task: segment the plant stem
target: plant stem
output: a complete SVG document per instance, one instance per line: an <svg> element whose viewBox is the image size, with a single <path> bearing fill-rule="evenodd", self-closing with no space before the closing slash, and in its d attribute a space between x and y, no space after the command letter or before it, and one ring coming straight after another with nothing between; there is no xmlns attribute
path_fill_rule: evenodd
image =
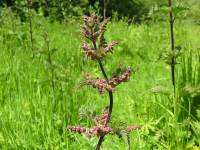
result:
<svg viewBox="0 0 200 150"><path fill-rule="evenodd" d="M127 138L128 146L128 150L131 150L131 146L130 135L128 133Z"/></svg>
<svg viewBox="0 0 200 150"><path fill-rule="evenodd" d="M105 135L101 136L96 147L96 150L100 150L100 147L103 141Z"/></svg>
<svg viewBox="0 0 200 150"><path fill-rule="evenodd" d="M106 81L108 81L108 78L105 72L102 62L99 60L98 61L99 65L103 75Z"/></svg>
<svg viewBox="0 0 200 150"><path fill-rule="evenodd" d="M33 46L34 48L33 41L33 34L32 21L31 10L30 6L28 6L29 20L29 31L30 35L31 47L32 53L34 50L34 49Z"/></svg>
<svg viewBox="0 0 200 150"><path fill-rule="evenodd" d="M47 57L47 60L50 66L51 74L51 82L53 91L53 93L55 89L54 78L54 71L52 59L50 48L49 40L47 36L45 40L46 41L48 54L47 55L48 59Z"/></svg>
<svg viewBox="0 0 200 150"><path fill-rule="evenodd" d="M175 48L175 44L174 31L174 19L172 9L172 0L168 0L168 2L170 9L171 9L169 13L170 21L170 27L171 41L171 49L174 55ZM171 70L172 82L174 89L174 98L175 96L175 58L173 54L171 62Z"/></svg>
<svg viewBox="0 0 200 150"><path fill-rule="evenodd" d="M108 119L106 124L108 124L110 120L112 112L113 104L113 95L112 91L109 91L109 99L110 103L109 106L109 110ZM102 73L104 77L108 84L108 78L103 65L101 61L99 59L98 61L99 65ZM100 147L102 143L105 136L106 135L102 135L99 139L98 143L96 147L96 150L100 150ZM95 42L93 40L93 45L95 49L96 51L97 49L97 47Z"/></svg>
<svg viewBox="0 0 200 150"><path fill-rule="evenodd" d="M107 0L105 0L103 1L104 5L103 15L104 19L106 19L106 15L107 7Z"/></svg>
<svg viewBox="0 0 200 150"><path fill-rule="evenodd" d="M54 65L52 59L52 55L50 47L50 43L48 35L48 33L46 33L46 37L44 36L45 41L47 48L47 61L49 64L51 76L50 83L52 87L53 97L54 104L53 109L53 111L55 111L57 106L57 103L55 95L55 80L54 82L55 78L55 72Z"/></svg>

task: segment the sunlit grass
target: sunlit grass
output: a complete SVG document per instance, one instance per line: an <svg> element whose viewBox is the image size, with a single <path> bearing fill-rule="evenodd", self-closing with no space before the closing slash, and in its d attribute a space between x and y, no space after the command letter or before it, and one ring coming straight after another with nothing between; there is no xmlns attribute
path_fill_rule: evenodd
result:
<svg viewBox="0 0 200 150"><path fill-rule="evenodd" d="M108 105L106 96L99 97L98 93L93 89L89 87L80 87L80 83L82 79L82 75L89 70L96 76L99 71L97 64L91 61L86 61L80 48L80 44L79 23L68 23L64 24L54 23L49 23L46 19L34 17L33 22L33 36L36 47L35 51L44 47L44 42L41 35L45 31L49 31L50 44L52 48L57 48L53 60L65 69L64 79L56 82L55 95L58 104L56 110L53 109L53 93L48 78L48 70L43 60L42 56L36 53L34 59L31 49L27 23L21 23L16 19L11 19L7 18L1 18L5 23L1 24L0 29L0 149L83 149L93 150L98 139L88 139L79 135L68 133L65 129L68 124L83 124L89 126L92 122L88 119L79 120L79 112L81 107L90 108L96 108L100 112L105 105ZM112 56L107 56L105 68L112 70L120 63L125 64L129 64L135 69L135 73L131 78L130 82L116 88L118 92L114 93L114 97L113 120L117 119L123 122L142 124L143 128L131 135L131 142L134 149L148 150L151 149L182 149L189 145L193 145L200 142L199 126L197 120L191 121L188 117L182 122L178 122L174 119L173 108L173 101L170 68L158 57L164 52L170 50L168 24L163 23L148 25L144 24L140 25L128 25L123 22L112 22L109 26L106 38L110 41L116 39L119 43ZM176 44L181 46L186 53L191 49L196 52L200 47L199 43L200 27L195 25L187 24L177 24L175 28ZM126 149L126 143L118 138L108 137L103 145L102 149ZM177 74L181 74L181 69L177 69ZM200 60L194 59L194 63ZM177 68L182 67L178 63Z"/></svg>

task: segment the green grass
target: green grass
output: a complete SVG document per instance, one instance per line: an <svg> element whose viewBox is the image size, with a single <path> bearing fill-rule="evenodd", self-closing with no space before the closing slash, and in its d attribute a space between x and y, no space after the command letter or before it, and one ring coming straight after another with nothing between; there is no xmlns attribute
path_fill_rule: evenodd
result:
<svg viewBox="0 0 200 150"><path fill-rule="evenodd" d="M53 56L53 61L64 69L57 69L56 72L60 78L55 81L56 85L55 92L52 91L48 66L44 61L44 56L38 53L32 54L30 46L30 39L28 29L28 23L20 23L18 19L11 15L7 15L7 17L1 18L0 33L0 149L52 149L87 150L94 149L98 139L96 138L88 139L80 135L70 133L66 131L67 125L73 125L77 124L89 126L93 123L89 118L80 119L79 114L81 110L85 113L100 113L103 108L108 105L108 95L99 96L96 90L89 87L80 87L80 82L82 81L84 73L90 73L95 76L101 76L98 64L85 58L80 48L81 37L79 31L79 21L65 24L51 23L43 18L35 17L33 21L34 24L33 31L35 50L40 50L45 48L45 44L41 36L44 31L49 31L50 47L58 49ZM196 143L200 144L200 127L198 119L193 119L186 113L185 119L181 121L177 120L173 110L174 106L173 91L171 80L170 66L167 65L158 57L163 53L170 50L170 44L168 23L132 25L128 26L125 22L114 22L109 24L108 30L105 35L108 41L115 40L120 43L115 49L113 54L108 56L104 62L106 71L110 75L120 62L135 69L135 73L131 78L130 82L120 85L114 93L114 97L113 120L130 124L139 124L143 126L142 129L131 134L132 149L136 150L165 149L183 149L187 147L191 147ZM192 50L195 56L192 60L195 64L199 65L198 61L199 53L196 54L200 47L200 26L189 24L178 23L175 28L176 44L182 46L184 54ZM124 149L128 148L126 142L114 136L108 136L103 144L102 149L109 150ZM177 64L177 75L181 76L183 64ZM182 103L177 101L180 110ZM199 85L199 81L194 85Z"/></svg>

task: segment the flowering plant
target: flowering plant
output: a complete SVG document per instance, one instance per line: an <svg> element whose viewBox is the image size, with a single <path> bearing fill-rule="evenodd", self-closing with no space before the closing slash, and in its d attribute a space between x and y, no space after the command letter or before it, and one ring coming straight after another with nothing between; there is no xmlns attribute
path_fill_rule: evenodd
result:
<svg viewBox="0 0 200 150"><path fill-rule="evenodd" d="M94 14L90 16L84 16L83 19L83 24L81 27L81 32L83 36L86 40L83 42L81 47L86 56L92 60L97 61L100 67L102 73L104 77L104 79L96 78L98 79L93 79L90 75L86 75L84 80L83 83L85 85L91 85L92 87L97 89L100 94L105 94L103 93L108 92L109 96L109 107L105 109L101 115L95 118L95 126L89 128L85 127L75 126L68 126L68 130L72 132L76 132L80 134L83 134L89 137L94 136L100 137L99 138L99 140L96 146L96 150L99 150L101 146L105 136L108 134L118 134L116 130L110 127L109 124L111 117L113 105L113 93L115 89L116 86L123 82L128 82L132 73L132 69L130 67L126 68L119 67L115 73L114 72L110 79L108 77L103 66L102 61L106 56L108 54L113 52L113 48L117 43L116 41L112 41L110 44L106 43L104 36L105 30L106 32L106 27L110 19L111 18L108 18L101 22L100 21L99 17ZM138 125L133 125L124 129L122 129L128 133L137 129L141 127Z"/></svg>

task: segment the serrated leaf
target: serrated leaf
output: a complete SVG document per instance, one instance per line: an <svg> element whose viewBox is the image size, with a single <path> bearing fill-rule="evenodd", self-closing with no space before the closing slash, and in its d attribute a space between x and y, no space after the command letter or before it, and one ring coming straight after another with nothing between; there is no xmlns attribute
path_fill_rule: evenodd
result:
<svg viewBox="0 0 200 150"><path fill-rule="evenodd" d="M189 10L189 8L181 4L176 4L178 5L175 5L171 7L165 5L160 7L158 10L160 12L165 13L169 13L171 11L175 14L177 14L183 11Z"/></svg>
<svg viewBox="0 0 200 150"><path fill-rule="evenodd" d="M158 11L164 13L169 13L171 10L171 8L167 6L163 6L159 8Z"/></svg>
<svg viewBox="0 0 200 150"><path fill-rule="evenodd" d="M189 8L181 4L179 4L172 7L172 12L176 14L177 14L183 11L189 10Z"/></svg>

